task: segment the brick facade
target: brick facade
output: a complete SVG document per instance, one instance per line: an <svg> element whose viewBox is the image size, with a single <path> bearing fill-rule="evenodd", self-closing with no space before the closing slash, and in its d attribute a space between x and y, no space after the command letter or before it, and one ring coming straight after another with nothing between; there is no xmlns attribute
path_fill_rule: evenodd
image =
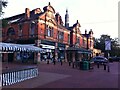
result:
<svg viewBox="0 0 120 90"><path fill-rule="evenodd" d="M75 47L89 49L93 50L93 35L92 37L93 32L92 31L88 34L81 34L80 28L81 26L79 22L78 21L71 27L65 27L63 23L62 18L59 13L56 13L54 8L52 7L50 3L48 5L43 8L43 12L40 8L37 8L31 11L27 8L25 9L25 13L24 13L11 17L5 19L7 20L9 25L6 27L2 29L2 41L4 42L8 42L22 44L33 44L38 47L44 46L45 45L49 45L54 47L54 49L49 48L47 49L52 50L46 54L48 55L52 55L49 53L52 53L56 60L60 57L63 56L63 58L66 62L67 60L67 53L66 49L69 47ZM38 53L39 60L37 61L40 61L41 54ZM67 12L68 14L68 11Z"/></svg>

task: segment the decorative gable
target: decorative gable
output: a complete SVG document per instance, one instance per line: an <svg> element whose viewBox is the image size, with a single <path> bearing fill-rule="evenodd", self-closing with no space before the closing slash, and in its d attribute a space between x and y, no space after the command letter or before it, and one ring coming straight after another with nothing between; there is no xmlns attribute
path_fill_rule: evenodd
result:
<svg viewBox="0 0 120 90"><path fill-rule="evenodd" d="M55 14L55 10L54 9L51 5L49 1L49 3L48 6L46 6L43 8L44 12L49 11Z"/></svg>
<svg viewBox="0 0 120 90"><path fill-rule="evenodd" d="M53 14L46 12L39 16L39 19L43 21L41 22L47 23L45 24L50 23L54 25L57 25L57 22ZM51 14L51 15L50 16L50 14Z"/></svg>
<svg viewBox="0 0 120 90"><path fill-rule="evenodd" d="M78 23L78 19L77 21L73 26L73 32L79 34L81 34L80 28L81 26L79 22Z"/></svg>

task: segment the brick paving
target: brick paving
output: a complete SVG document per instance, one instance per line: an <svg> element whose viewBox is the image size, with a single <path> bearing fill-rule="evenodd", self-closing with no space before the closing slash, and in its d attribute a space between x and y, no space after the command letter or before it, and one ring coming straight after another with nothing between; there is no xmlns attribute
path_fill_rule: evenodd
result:
<svg viewBox="0 0 120 90"><path fill-rule="evenodd" d="M61 67L61 65L60 63L56 63L56 65L53 65L53 63L48 64L44 63L41 63L37 65L39 69L39 76L35 78L28 80L12 85L3 87L3 90L4 90L4 88L36 88L118 88L118 75L120 75L118 72L118 67L120 63L116 62L112 63L110 63L110 72L107 72L107 70L104 70L102 65L100 68L96 68L98 67L96 66L95 65L93 70L80 70L76 68L72 68L72 66L69 66L67 62L66 64L65 61ZM4 66L8 66L7 65L12 68L14 68L18 66L24 66L20 64L19 65L15 64L7 64ZM26 65L28 64L23 64Z"/></svg>

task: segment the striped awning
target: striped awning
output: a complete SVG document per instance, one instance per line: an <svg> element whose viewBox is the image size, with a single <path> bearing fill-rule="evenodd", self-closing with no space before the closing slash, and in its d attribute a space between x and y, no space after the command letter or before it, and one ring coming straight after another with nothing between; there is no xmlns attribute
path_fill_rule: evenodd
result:
<svg viewBox="0 0 120 90"><path fill-rule="evenodd" d="M3 51L7 52L11 51L12 52L19 51L23 52L21 51L32 52L38 52L42 53L46 51L45 50L41 48L31 45L26 45L22 44L24 45L20 44L6 43L4 43L0 42L0 51L5 52Z"/></svg>

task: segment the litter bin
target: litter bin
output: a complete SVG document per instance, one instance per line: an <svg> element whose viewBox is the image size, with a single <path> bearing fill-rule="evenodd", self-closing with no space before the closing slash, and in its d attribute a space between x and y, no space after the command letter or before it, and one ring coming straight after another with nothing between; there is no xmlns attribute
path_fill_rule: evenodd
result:
<svg viewBox="0 0 120 90"><path fill-rule="evenodd" d="M89 66L90 68L89 64L90 65L88 61L83 61L83 70L89 70Z"/></svg>

